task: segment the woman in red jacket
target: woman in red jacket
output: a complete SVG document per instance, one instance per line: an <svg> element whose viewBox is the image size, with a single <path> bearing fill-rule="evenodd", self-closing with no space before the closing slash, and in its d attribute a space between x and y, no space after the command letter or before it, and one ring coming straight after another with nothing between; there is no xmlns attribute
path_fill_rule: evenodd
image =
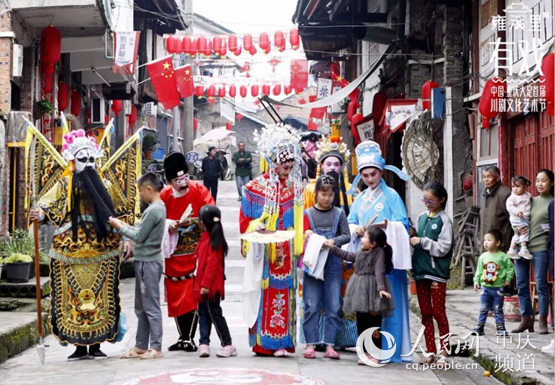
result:
<svg viewBox="0 0 555 385"><path fill-rule="evenodd" d="M221 212L216 206L206 205L201 208L199 215L203 229L197 250L198 261L197 266L197 272L194 284L194 294L198 303L200 338L199 357L208 357L210 353L209 347L211 328L213 324L221 341L221 349L215 354L219 357L229 357L238 355L236 349L232 344L230 333L220 305L220 300L224 299L224 258L228 251L228 245L224 236L221 220Z"/></svg>

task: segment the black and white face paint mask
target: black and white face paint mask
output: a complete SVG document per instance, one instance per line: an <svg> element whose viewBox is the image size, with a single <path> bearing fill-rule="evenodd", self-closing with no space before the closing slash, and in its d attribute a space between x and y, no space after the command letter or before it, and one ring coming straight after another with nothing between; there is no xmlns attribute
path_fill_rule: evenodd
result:
<svg viewBox="0 0 555 385"><path fill-rule="evenodd" d="M92 149L85 148L78 151L77 152L74 157L75 169L76 173L82 172L86 167L90 167L96 170L96 164L94 155Z"/></svg>

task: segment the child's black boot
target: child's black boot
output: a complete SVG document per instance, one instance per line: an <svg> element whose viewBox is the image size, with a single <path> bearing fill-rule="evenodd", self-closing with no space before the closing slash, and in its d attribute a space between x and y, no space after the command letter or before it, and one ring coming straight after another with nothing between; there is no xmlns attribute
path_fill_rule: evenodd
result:
<svg viewBox="0 0 555 385"><path fill-rule="evenodd" d="M497 328L496 332L496 336L508 336L509 334L507 330L506 329L504 324L497 324L496 327Z"/></svg>
<svg viewBox="0 0 555 385"><path fill-rule="evenodd" d="M474 329L471 331L479 336L483 336L485 335L484 330L484 324L482 323L478 323Z"/></svg>

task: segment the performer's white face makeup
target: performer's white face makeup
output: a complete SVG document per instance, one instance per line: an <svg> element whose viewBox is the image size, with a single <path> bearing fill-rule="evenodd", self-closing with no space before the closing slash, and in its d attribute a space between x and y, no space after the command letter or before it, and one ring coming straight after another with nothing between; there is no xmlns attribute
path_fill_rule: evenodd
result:
<svg viewBox="0 0 555 385"><path fill-rule="evenodd" d="M179 197L184 195L187 193L189 180L189 174L184 174L180 176L171 180L170 183L172 185L174 194L175 197Z"/></svg>
<svg viewBox="0 0 555 385"><path fill-rule="evenodd" d="M93 153L90 149L86 148L77 151L74 157L75 169L77 173L83 171L86 167L90 167L94 169L96 168L95 157L94 159Z"/></svg>
<svg viewBox="0 0 555 385"><path fill-rule="evenodd" d="M339 174L341 174L342 165L340 159L334 156L330 156L326 158L322 164L321 168L323 173L326 174L331 171L335 171Z"/></svg>
<svg viewBox="0 0 555 385"><path fill-rule="evenodd" d="M280 180L284 180L288 178L293 169L294 165L294 161L289 161L282 164L277 164L276 169L277 173Z"/></svg>
<svg viewBox="0 0 555 385"><path fill-rule="evenodd" d="M382 173L379 169L372 167L368 167L363 169L360 171L361 178L363 181L369 188L374 189L379 186L381 180L382 174Z"/></svg>

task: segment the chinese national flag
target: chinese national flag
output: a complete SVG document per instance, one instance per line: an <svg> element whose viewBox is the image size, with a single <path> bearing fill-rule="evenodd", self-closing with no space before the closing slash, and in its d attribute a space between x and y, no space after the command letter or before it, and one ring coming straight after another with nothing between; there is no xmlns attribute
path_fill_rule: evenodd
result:
<svg viewBox="0 0 555 385"><path fill-rule="evenodd" d="M189 65L183 67L175 69L175 73L177 85L177 87L179 94L182 99L192 96L194 93L194 87L192 69L193 68Z"/></svg>
<svg viewBox="0 0 555 385"><path fill-rule="evenodd" d="M167 56L167 57L157 60L146 65L158 100L166 109L170 109L178 105L180 100L177 88L176 78L172 63L171 56Z"/></svg>
<svg viewBox="0 0 555 385"><path fill-rule="evenodd" d="M291 80L290 84L293 88L299 92L308 87L308 64L307 60L297 59L291 61L290 72Z"/></svg>

